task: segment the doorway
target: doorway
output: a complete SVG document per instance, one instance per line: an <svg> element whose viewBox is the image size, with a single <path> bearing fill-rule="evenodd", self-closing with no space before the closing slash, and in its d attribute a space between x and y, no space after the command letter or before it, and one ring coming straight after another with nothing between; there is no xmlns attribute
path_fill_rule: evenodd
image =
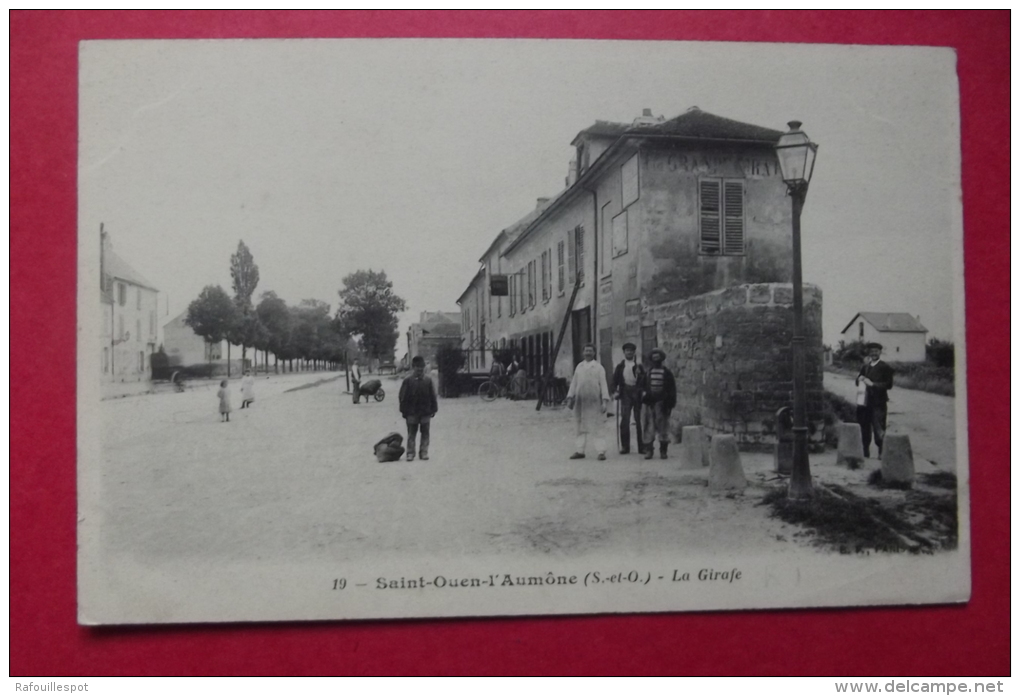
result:
<svg viewBox="0 0 1020 696"><path fill-rule="evenodd" d="M590 307L572 311L572 322L571 320L573 357L575 368L583 359L583 348L585 344L591 342L591 324Z"/></svg>

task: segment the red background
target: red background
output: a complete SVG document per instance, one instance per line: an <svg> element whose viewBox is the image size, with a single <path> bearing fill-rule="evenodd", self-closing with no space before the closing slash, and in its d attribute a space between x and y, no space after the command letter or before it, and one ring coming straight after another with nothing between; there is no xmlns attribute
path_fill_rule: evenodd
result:
<svg viewBox="0 0 1020 696"><path fill-rule="evenodd" d="M1009 674L1009 668L1009 180L1009 12L352 12L70 12L14 11L10 13L11 103L11 265L10 670L12 675L291 674ZM197 626L88 629L76 625L75 508L76 112L77 43L84 39L239 37L498 37L756 41L953 46L958 52L961 91L972 507L973 599L967 606L509 619Z"/></svg>

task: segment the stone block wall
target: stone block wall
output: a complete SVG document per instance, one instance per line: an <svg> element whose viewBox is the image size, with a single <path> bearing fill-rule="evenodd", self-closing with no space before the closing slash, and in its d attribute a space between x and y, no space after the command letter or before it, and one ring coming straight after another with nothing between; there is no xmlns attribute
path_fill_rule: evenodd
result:
<svg viewBox="0 0 1020 696"><path fill-rule="evenodd" d="M675 373L679 400L671 418L674 432L684 425L703 425L716 432L732 433L742 445L766 445L776 442L776 411L783 406L792 406L792 381L793 289L791 284L766 283L741 285L672 302L646 307L642 315L643 326L656 325L658 346L667 353L667 366ZM804 285L804 312L807 409L810 441L821 444L823 438L823 397L822 292L817 286Z"/></svg>

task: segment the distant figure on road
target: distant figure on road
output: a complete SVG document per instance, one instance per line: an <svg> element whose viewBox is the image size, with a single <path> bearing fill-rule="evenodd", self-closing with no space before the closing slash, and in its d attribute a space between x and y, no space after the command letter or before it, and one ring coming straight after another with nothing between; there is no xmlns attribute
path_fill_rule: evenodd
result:
<svg viewBox="0 0 1020 696"><path fill-rule="evenodd" d="M887 429L887 416L888 390L893 387L893 369L886 363L881 360L882 344L872 342L865 345L868 354L855 382L859 388L862 383L865 387L865 402L864 409L858 408L858 419L861 430L864 453L865 457L870 457L870 443L873 435L879 456L881 457L885 433Z"/></svg>
<svg viewBox="0 0 1020 696"><path fill-rule="evenodd" d="M596 349L593 344L586 344L583 350L583 360L576 368L567 395L567 407L573 410L576 431L575 451L569 459L584 459L588 436L592 437L598 460L606 460L606 442L603 433L603 424L610 400L610 394L606 380L605 371L601 364L595 361Z"/></svg>
<svg viewBox="0 0 1020 696"><path fill-rule="evenodd" d="M636 429L638 453L644 453L644 444L641 415L641 386L644 376L644 368L635 360L636 350L635 344L628 342L623 345L624 359L615 368L612 386L615 397L620 401L621 416L619 423L620 454L628 454L630 450L630 420L632 410Z"/></svg>
<svg viewBox="0 0 1020 696"><path fill-rule="evenodd" d="M228 380L222 380L220 384L220 388L217 393L219 401L219 410L221 417L221 422L229 422L229 417L231 410L231 395Z"/></svg>
<svg viewBox="0 0 1020 696"><path fill-rule="evenodd" d="M663 350L655 347L650 354L651 365L645 372L642 386L643 402L642 420L644 431L644 440L646 444L645 459L652 459L654 455L654 443L657 435L660 443L660 459L666 459L669 441L669 423L671 411L675 407L677 395L674 375L664 364L666 356Z"/></svg>
<svg viewBox="0 0 1020 696"><path fill-rule="evenodd" d="M436 415L438 408L437 396L432 380L425 375L425 360L420 356L415 356L412 360L413 374L403 381L399 394L400 411L406 422L408 435L406 460L410 462L414 460L416 439L420 428L421 436L419 455L421 460L429 460L430 428L431 419Z"/></svg>
<svg viewBox="0 0 1020 696"><path fill-rule="evenodd" d="M351 390L353 397L353 402L356 404L360 404L360 393L361 373L357 358L355 359L348 365L348 374L351 385Z"/></svg>
<svg viewBox="0 0 1020 696"><path fill-rule="evenodd" d="M244 409L252 405L255 399L254 389L255 385L255 379L250 369L244 371L244 376L241 383L242 402L240 408Z"/></svg>

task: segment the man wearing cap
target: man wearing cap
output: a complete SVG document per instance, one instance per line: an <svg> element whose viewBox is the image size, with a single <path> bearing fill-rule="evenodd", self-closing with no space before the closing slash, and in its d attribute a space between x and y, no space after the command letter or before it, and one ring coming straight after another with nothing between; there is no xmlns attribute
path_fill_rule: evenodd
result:
<svg viewBox="0 0 1020 696"><path fill-rule="evenodd" d="M654 454L654 442L657 434L660 444L660 458L666 459L669 440L669 416L676 403L676 387L674 375L664 364L666 356L662 349L656 348L650 352L651 366L646 370L642 385L643 399L642 420L644 429L645 459L651 459Z"/></svg>
<svg viewBox="0 0 1020 696"><path fill-rule="evenodd" d="M644 453L644 448L641 415L641 385L644 375L644 368L635 361L636 347L633 343L628 342L623 345L624 359L616 366L613 377L612 387L615 397L620 403L621 416L619 426L620 454L628 454L630 450L630 421L632 410L637 434L637 447L639 453Z"/></svg>
<svg viewBox="0 0 1020 696"><path fill-rule="evenodd" d="M878 451L881 458L884 437L887 427L887 417L888 391L893 385L893 369L880 359L883 347L879 342L866 344L867 356L855 382L858 385L864 384L866 388L865 395L865 407L859 418L865 457L870 457L870 443L873 435Z"/></svg>

